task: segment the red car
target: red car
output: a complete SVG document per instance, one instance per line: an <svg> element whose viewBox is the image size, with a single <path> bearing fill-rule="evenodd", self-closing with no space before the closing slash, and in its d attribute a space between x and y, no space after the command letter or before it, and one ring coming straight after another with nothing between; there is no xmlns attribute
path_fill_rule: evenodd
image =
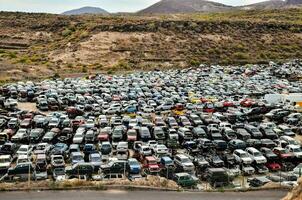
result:
<svg viewBox="0 0 302 200"><path fill-rule="evenodd" d="M200 98L200 100L203 104L204 103L208 102L208 99L204 98Z"/></svg>
<svg viewBox="0 0 302 200"><path fill-rule="evenodd" d="M85 120L83 119L77 118L73 120L72 119L72 123L73 127L79 127L81 125L85 124Z"/></svg>
<svg viewBox="0 0 302 200"><path fill-rule="evenodd" d="M240 102L241 107L242 106L245 107L251 107L257 103L253 100L251 99L246 98L248 99L245 99Z"/></svg>
<svg viewBox="0 0 302 200"><path fill-rule="evenodd" d="M281 169L281 165L275 162L271 162L273 163L266 163L266 167L271 171L279 171Z"/></svg>
<svg viewBox="0 0 302 200"><path fill-rule="evenodd" d="M156 157L151 156L147 156L143 161L143 167L145 174L156 174L160 172L160 168L155 158Z"/></svg>
<svg viewBox="0 0 302 200"><path fill-rule="evenodd" d="M120 101L121 100L120 96L116 95L113 95L112 98L113 101Z"/></svg>
<svg viewBox="0 0 302 200"><path fill-rule="evenodd" d="M127 132L127 141L129 142L133 142L137 140L137 131L134 129L129 129Z"/></svg>
<svg viewBox="0 0 302 200"><path fill-rule="evenodd" d="M20 122L20 127L23 128L30 128L31 126L31 122L33 121L29 118L26 118Z"/></svg>
<svg viewBox="0 0 302 200"><path fill-rule="evenodd" d="M111 133L111 129L110 127L106 127L101 129L99 134L97 138L98 138L99 141L107 141L109 140L109 136Z"/></svg>
<svg viewBox="0 0 302 200"><path fill-rule="evenodd" d="M294 157L295 156L286 149L279 147L277 147L273 149L273 151L279 158L283 160L286 159L290 159Z"/></svg>
<svg viewBox="0 0 302 200"><path fill-rule="evenodd" d="M206 102L204 106L203 111L207 113L211 113L215 112L215 109L213 103L207 102Z"/></svg>
<svg viewBox="0 0 302 200"><path fill-rule="evenodd" d="M234 107L234 103L230 101L224 101L223 104L224 107Z"/></svg>

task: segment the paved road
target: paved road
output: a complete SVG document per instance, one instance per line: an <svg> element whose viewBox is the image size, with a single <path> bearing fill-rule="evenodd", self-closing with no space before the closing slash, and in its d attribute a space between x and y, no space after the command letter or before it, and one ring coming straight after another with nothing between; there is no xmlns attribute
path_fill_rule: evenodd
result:
<svg viewBox="0 0 302 200"><path fill-rule="evenodd" d="M199 193L177 192L166 192L144 191L123 191L114 190L110 191L52 191L30 192L0 192L0 199L3 200L121 200L119 199L128 200L190 200L253 200L257 199L266 200L279 200L286 195L286 191L266 191L248 192L242 193L238 192L210 193Z"/></svg>

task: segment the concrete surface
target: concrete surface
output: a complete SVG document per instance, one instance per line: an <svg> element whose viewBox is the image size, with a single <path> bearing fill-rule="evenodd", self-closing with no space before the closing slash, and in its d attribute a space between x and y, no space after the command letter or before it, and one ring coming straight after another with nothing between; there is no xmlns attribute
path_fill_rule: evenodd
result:
<svg viewBox="0 0 302 200"><path fill-rule="evenodd" d="M177 200L239 200L253 200L257 199L266 200L278 200L285 196L287 192L275 190L269 191L240 192L203 193L201 192L169 192L147 191L124 191L118 190L96 191L90 190L86 191L85 190L81 191L46 191L24 192L0 192L0 199L3 200L55 200L94 200L98 199L109 200L121 200L119 199L128 200L166 200L170 199Z"/></svg>

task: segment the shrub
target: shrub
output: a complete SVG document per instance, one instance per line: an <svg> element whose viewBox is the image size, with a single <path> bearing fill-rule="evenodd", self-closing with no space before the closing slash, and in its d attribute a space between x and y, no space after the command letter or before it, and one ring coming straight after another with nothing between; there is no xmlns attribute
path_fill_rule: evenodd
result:
<svg viewBox="0 0 302 200"><path fill-rule="evenodd" d="M199 66L200 64L200 62L196 59L191 59L189 63L191 66Z"/></svg>
<svg viewBox="0 0 302 200"><path fill-rule="evenodd" d="M8 52L7 56L11 59L17 58L17 54L14 52Z"/></svg>
<svg viewBox="0 0 302 200"><path fill-rule="evenodd" d="M88 71L86 66L82 66L82 71L83 73L87 73Z"/></svg>
<svg viewBox="0 0 302 200"><path fill-rule="evenodd" d="M63 37L67 37L67 36L71 35L72 32L73 31L67 28L66 29L62 31L62 35Z"/></svg>
<svg viewBox="0 0 302 200"><path fill-rule="evenodd" d="M240 60L245 60L249 58L250 57L246 54L241 52L237 52L233 54L234 58Z"/></svg>

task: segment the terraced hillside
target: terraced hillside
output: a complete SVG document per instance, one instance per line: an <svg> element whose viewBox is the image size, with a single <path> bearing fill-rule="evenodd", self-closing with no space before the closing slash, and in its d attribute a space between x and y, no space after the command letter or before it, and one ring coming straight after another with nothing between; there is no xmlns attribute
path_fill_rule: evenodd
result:
<svg viewBox="0 0 302 200"><path fill-rule="evenodd" d="M69 16L45 14L35 14L0 12L0 82L58 75L64 76L68 74L104 72L111 73L117 71L127 71L135 69L143 70L148 69L165 69L175 67L197 66L201 63L214 64L225 64L265 63L271 60L280 61L302 57L302 9L287 9L283 10L251 11L238 11L213 14L199 14L136 16L102 16L98 15L80 16Z"/></svg>

